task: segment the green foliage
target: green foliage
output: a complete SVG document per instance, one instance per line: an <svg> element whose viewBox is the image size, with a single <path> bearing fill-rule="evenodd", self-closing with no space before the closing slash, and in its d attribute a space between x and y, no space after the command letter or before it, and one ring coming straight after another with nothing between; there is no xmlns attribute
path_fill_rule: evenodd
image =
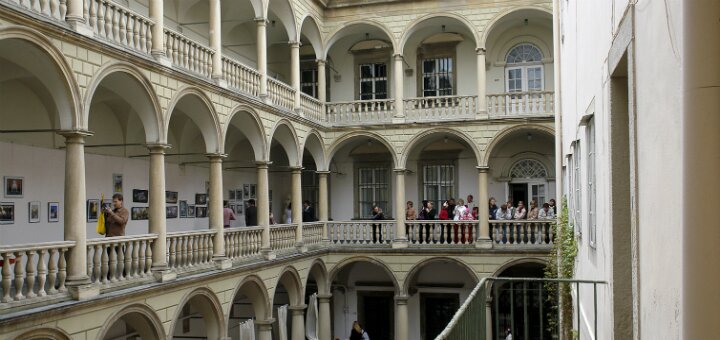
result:
<svg viewBox="0 0 720 340"><path fill-rule="evenodd" d="M561 278L566 279L573 278L575 261L578 249L575 237L574 227L569 223L567 203L567 199L563 198L562 208L558 222L553 228L553 232L556 236L554 244L545 273L545 278ZM548 296L553 306L548 315L548 329L555 331L558 327L560 313L565 321L561 330L564 339L574 339L572 327L573 311L572 299L570 285L566 284L546 283L545 288L548 292ZM562 305L559 304L558 297L561 296ZM560 288L560 294L558 294L558 288Z"/></svg>

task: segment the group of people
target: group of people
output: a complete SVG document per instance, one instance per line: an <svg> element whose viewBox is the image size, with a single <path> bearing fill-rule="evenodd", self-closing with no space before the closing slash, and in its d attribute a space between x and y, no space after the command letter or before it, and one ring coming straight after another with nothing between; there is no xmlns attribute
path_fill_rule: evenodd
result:
<svg viewBox="0 0 720 340"><path fill-rule="evenodd" d="M245 226L258 226L257 217L257 209L256 202L253 198L247 201L247 206L245 210ZM303 222L312 222L317 221L314 209L308 199L303 202L302 217ZM229 206L229 202L224 200L223 219L223 223L225 228L231 227L231 221L236 220L236 216L232 209ZM284 212L284 223L288 224L292 223L292 206L289 202ZM269 224L273 225L277 223L271 210L269 213Z"/></svg>
<svg viewBox="0 0 720 340"><path fill-rule="evenodd" d="M440 211L436 210L432 201L427 200L423 200L420 212L417 212L412 201L408 201L406 207L406 221L419 220L477 220L479 208L475 205L473 195L467 195L467 201L460 198L456 201L453 197L443 202Z"/></svg>
<svg viewBox="0 0 720 340"><path fill-rule="evenodd" d="M555 200L551 199L547 202L543 204L541 208L538 208L536 200L531 200L529 209L522 200L515 207L512 197L498 207L496 203L496 199L493 196L489 201L489 220L550 220L555 218L557 209Z"/></svg>

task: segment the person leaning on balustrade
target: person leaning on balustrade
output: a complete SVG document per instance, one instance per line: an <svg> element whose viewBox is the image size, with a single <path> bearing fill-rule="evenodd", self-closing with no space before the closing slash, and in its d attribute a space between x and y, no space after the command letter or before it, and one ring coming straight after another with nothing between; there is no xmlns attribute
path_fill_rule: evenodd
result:
<svg viewBox="0 0 720 340"><path fill-rule="evenodd" d="M524 205L524 201L519 201L518 206L515 210L513 217L514 220L522 220L526 219L527 214L527 210Z"/></svg>
<svg viewBox="0 0 720 340"><path fill-rule="evenodd" d="M548 203L544 203L542 209L540 209L539 214L539 219L545 219L550 220L555 218L554 210L550 209L550 204Z"/></svg>
<svg viewBox="0 0 720 340"><path fill-rule="evenodd" d="M503 204L497 209L496 214L497 221L498 220L512 220L513 218L512 210L508 208L508 204Z"/></svg>
<svg viewBox="0 0 720 340"><path fill-rule="evenodd" d="M532 199L530 203L530 209L527 215L527 219L530 220L537 220L539 215L539 210L537 206L536 200Z"/></svg>

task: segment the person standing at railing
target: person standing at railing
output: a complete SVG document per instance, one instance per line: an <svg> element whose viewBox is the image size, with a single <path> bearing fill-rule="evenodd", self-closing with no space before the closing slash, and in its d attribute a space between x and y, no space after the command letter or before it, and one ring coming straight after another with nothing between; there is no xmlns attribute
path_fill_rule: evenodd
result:
<svg viewBox="0 0 720 340"><path fill-rule="evenodd" d="M416 220L417 214L416 210L413 205L413 201L407 201L406 206L406 210L405 214L406 226L405 225L407 241L408 240L409 242L411 238L411 234L409 231L410 227L413 223L412 221Z"/></svg>
<svg viewBox="0 0 720 340"><path fill-rule="evenodd" d="M532 199L530 203L530 209L527 215L527 219L530 220L537 220L539 216L539 210L537 206L536 200Z"/></svg>
<svg viewBox="0 0 720 340"><path fill-rule="evenodd" d="M447 222L440 222L442 223L431 225L440 228L440 243L446 243L445 230L447 226L448 231L447 236L448 240L446 241L449 243L451 238L449 229L450 227ZM449 210L449 201L444 201L438 214L438 220L447 221L451 219L449 216L450 215ZM435 233L433 230L433 234Z"/></svg>
<svg viewBox="0 0 720 340"><path fill-rule="evenodd" d="M250 227L251 226L257 226L257 209L256 204L254 199L250 199L249 201L248 199L248 207L246 208L245 215L245 220L246 226Z"/></svg>
<svg viewBox="0 0 720 340"><path fill-rule="evenodd" d="M550 209L550 204L548 203L544 203L542 209L540 209L539 214L539 219L542 219L551 220L555 218L554 210Z"/></svg>
<svg viewBox="0 0 720 340"><path fill-rule="evenodd" d="M557 210L556 203L555 199L550 199L549 202L549 207L552 211L554 216L557 215Z"/></svg>
<svg viewBox="0 0 720 340"><path fill-rule="evenodd" d="M470 211L472 211L473 208L477 206L476 202L474 201L474 197L472 194L468 194L467 197L465 205L468 209Z"/></svg>
<svg viewBox="0 0 720 340"><path fill-rule="evenodd" d="M493 197L492 196L489 200L489 205L488 203L489 209L489 218L490 220L494 220L498 219L497 216L497 212L498 208L496 204L496 199Z"/></svg>
<svg viewBox="0 0 720 340"><path fill-rule="evenodd" d="M458 203L455 208L453 221L458 221L473 220L469 210L465 205L463 199L458 199ZM454 223L453 226L454 242L456 243L460 242L464 244L466 240L466 229L468 225L461 223Z"/></svg>
<svg viewBox="0 0 720 340"><path fill-rule="evenodd" d="M383 232L381 223L372 223L373 237L373 243L378 243L378 232L379 234L379 242L382 243L383 241L382 232ZM378 206L374 206L372 212L372 220L377 221L385 219L382 209Z"/></svg>
<svg viewBox="0 0 720 340"><path fill-rule="evenodd" d="M527 211L524 205L524 201L519 201L518 206L514 213L513 218L515 220L522 220L526 219L527 213Z"/></svg>
<svg viewBox="0 0 720 340"><path fill-rule="evenodd" d="M223 202L223 222L224 228L228 228L231 227L231 220L236 220L236 217L233 211L229 207L229 203L226 199Z"/></svg>
<svg viewBox="0 0 720 340"><path fill-rule="evenodd" d="M497 209L496 214L497 220L511 220L513 219L513 215L511 209L508 208L507 204L502 204L498 210Z"/></svg>
<svg viewBox="0 0 720 340"><path fill-rule="evenodd" d="M292 204L293 203L289 202L284 212L285 216L285 224L291 224L292 222Z"/></svg>
<svg viewBox="0 0 720 340"><path fill-rule="evenodd" d="M305 222L314 222L316 221L314 208L311 205L309 200L305 200L303 203L302 221Z"/></svg>
<svg viewBox="0 0 720 340"><path fill-rule="evenodd" d="M112 208L108 206L104 212L106 214L105 218L106 222L106 237L112 237L125 236L125 230L129 216L129 211L123 205L123 194L117 193L112 196Z"/></svg>

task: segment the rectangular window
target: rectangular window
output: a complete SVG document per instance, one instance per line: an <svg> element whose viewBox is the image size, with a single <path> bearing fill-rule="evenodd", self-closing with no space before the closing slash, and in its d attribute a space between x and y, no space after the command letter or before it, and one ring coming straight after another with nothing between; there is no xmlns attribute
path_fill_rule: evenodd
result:
<svg viewBox="0 0 720 340"><path fill-rule="evenodd" d="M453 58L449 57L424 59L422 63L423 68L422 72L423 76L422 86L423 84L423 96L427 97L440 96L449 96L454 94L453 83Z"/></svg>
<svg viewBox="0 0 720 340"><path fill-rule="evenodd" d="M530 185L531 189L531 200L535 200L539 208L546 202L546 189L545 184L532 184Z"/></svg>
<svg viewBox="0 0 720 340"><path fill-rule="evenodd" d="M567 192L568 216L568 221L574 225L574 213L575 209L574 198L575 194L574 177L574 163L573 154L567 155L566 179L567 187L566 186Z"/></svg>
<svg viewBox="0 0 720 340"><path fill-rule="evenodd" d="M318 88L317 68L308 68L301 71L301 91L306 94L315 98L317 98Z"/></svg>
<svg viewBox="0 0 720 340"><path fill-rule="evenodd" d="M388 98L387 87L388 78L387 75L387 67L385 63L368 63L359 65L359 82L360 100L384 99Z"/></svg>
<svg viewBox="0 0 720 340"><path fill-rule="evenodd" d="M587 164L588 168L587 170L588 192L587 197L588 195L589 233L590 245L594 247L596 243L596 182L596 166L595 162L596 152L594 120L594 117L591 117L586 125L588 155Z"/></svg>
<svg viewBox="0 0 720 340"><path fill-rule="evenodd" d="M428 164L423 166L423 199L433 202L437 210L442 206L442 202L450 198L455 197L455 183L454 179L455 175L455 166L452 164Z"/></svg>
<svg viewBox="0 0 720 340"><path fill-rule="evenodd" d="M580 230L581 226L581 204L582 200L581 183L581 147L579 139L575 144L574 153L574 166L573 183L575 192L574 193L574 209L575 231Z"/></svg>
<svg viewBox="0 0 720 340"><path fill-rule="evenodd" d="M358 188L359 192L358 199L358 218L368 219L372 217L372 208L376 205L380 207L386 216L390 216L388 201L389 194L388 189L389 188L388 171L388 167L362 167L358 169Z"/></svg>

